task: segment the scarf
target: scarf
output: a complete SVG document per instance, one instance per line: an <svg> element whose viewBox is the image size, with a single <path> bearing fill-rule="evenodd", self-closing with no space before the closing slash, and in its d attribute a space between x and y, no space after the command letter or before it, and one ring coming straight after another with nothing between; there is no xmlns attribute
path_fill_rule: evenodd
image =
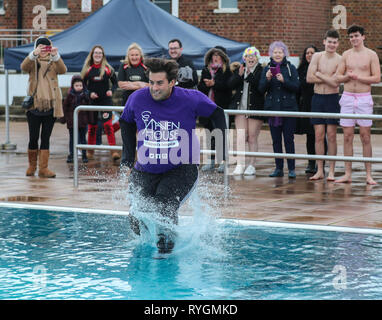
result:
<svg viewBox="0 0 382 320"><path fill-rule="evenodd" d="M223 66L220 64L211 64L209 68L209 71L211 75L211 79L214 79L217 72ZM215 94L213 88L211 87L209 91L208 96L211 100L215 102Z"/></svg>
<svg viewBox="0 0 382 320"><path fill-rule="evenodd" d="M80 92L75 91L73 88L70 90L70 94L75 98L74 101L74 106L72 107L76 108L76 107L81 104L81 100L85 93L85 90L83 90Z"/></svg>
<svg viewBox="0 0 382 320"><path fill-rule="evenodd" d="M135 68L140 67L138 66L142 66L144 69L145 71L147 68L143 63L142 57L140 60L136 65L132 64L131 65Z"/></svg>
<svg viewBox="0 0 382 320"><path fill-rule="evenodd" d="M36 93L34 97L34 105L37 110L41 112L45 112L55 107L56 103L55 95L52 84L47 73L49 72L48 69L52 68L50 58L39 58L37 62L40 66L36 75L37 79L37 89Z"/></svg>
<svg viewBox="0 0 382 320"><path fill-rule="evenodd" d="M269 125L274 127L278 127L282 126L283 120L282 122L282 117L275 116L277 117L269 117L268 120ZM279 71L281 67L282 62L277 62L273 61L272 65L274 65L275 66L277 71Z"/></svg>

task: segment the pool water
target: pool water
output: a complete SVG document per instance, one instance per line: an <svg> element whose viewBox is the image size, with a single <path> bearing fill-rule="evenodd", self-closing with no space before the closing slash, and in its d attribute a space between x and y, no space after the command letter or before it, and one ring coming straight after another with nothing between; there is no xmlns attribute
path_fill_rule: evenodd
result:
<svg viewBox="0 0 382 320"><path fill-rule="evenodd" d="M159 260L154 258L156 251L155 242L136 238L129 230L127 217L123 215L65 212L0 207L0 299L154 299L204 299L375 299L382 299L382 239L380 235L255 226L233 221L222 221L204 216L184 217L180 219L179 234L175 250L167 259Z"/></svg>

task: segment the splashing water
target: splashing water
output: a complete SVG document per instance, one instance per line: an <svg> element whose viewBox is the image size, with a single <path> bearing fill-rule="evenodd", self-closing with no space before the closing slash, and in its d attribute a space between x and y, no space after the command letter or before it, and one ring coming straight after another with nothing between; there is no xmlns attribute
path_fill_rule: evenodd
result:
<svg viewBox="0 0 382 320"><path fill-rule="evenodd" d="M222 248L222 243L224 235L223 230L217 219L218 215L214 209L207 203L200 199L199 193L205 194L205 188L201 187L196 189L187 201L191 212L191 216L183 217L177 226L170 222L161 215L147 199L143 199L135 194L125 190L126 198L130 204L130 212L134 212L134 217L141 221L140 227L141 235L136 237L135 241L137 245L156 247L156 243L158 239L157 235L160 230L164 229L176 235L175 240L175 247L172 254L179 256L192 254L202 258L203 256L224 257L224 251ZM119 199L121 191L119 190Z"/></svg>

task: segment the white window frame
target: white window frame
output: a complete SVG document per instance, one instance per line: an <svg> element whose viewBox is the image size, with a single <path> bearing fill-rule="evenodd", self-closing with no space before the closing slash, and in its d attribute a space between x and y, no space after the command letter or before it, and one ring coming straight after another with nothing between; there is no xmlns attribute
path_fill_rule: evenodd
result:
<svg viewBox="0 0 382 320"><path fill-rule="evenodd" d="M218 9L214 9L213 13L239 13L239 9L237 7L235 8L222 8L222 0L219 0L218 3L219 7ZM236 0L238 1L240 0Z"/></svg>
<svg viewBox="0 0 382 320"><path fill-rule="evenodd" d="M51 10L47 11L48 14L69 14L69 12L68 8L56 8L56 0L51 0Z"/></svg>

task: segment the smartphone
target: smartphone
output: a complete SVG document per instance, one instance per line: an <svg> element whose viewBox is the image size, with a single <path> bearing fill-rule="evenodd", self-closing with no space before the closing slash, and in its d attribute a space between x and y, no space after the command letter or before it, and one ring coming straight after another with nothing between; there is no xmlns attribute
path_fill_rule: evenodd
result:
<svg viewBox="0 0 382 320"><path fill-rule="evenodd" d="M51 52L52 48L52 46L45 46L43 49L44 52Z"/></svg>
<svg viewBox="0 0 382 320"><path fill-rule="evenodd" d="M280 72L279 68L275 67L270 67L270 69L273 77L274 76L276 76L279 72L280 74Z"/></svg>

